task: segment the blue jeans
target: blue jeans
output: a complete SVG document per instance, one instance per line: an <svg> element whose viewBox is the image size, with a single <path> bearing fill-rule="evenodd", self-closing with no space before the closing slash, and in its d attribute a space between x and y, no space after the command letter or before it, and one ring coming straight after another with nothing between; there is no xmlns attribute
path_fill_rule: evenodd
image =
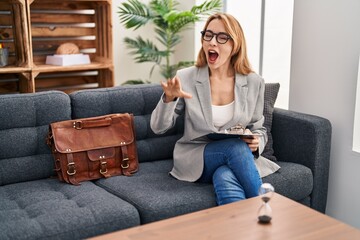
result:
<svg viewBox="0 0 360 240"><path fill-rule="evenodd" d="M253 197L258 196L258 190L262 183L262 181L255 165L254 157L251 151L247 145L243 140L235 138L231 138L227 139L214 141L207 144L204 151L204 167L202 175L198 181L198 182L209 183L213 183L216 197L217 204L221 205Z"/></svg>

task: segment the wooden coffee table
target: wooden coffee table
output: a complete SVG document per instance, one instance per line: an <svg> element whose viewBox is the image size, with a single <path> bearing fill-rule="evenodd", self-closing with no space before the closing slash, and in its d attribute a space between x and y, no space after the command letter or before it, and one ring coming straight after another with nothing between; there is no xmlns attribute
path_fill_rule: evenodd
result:
<svg viewBox="0 0 360 240"><path fill-rule="evenodd" d="M360 230L352 227L278 194L275 193L272 199L269 203L273 211L273 218L269 224L258 224L257 215L258 210L261 205L261 201L259 197L208 209L136 227L99 236L92 239L149 240L187 240L218 239L222 240L255 239L285 239L287 240L292 239L360 239Z"/></svg>

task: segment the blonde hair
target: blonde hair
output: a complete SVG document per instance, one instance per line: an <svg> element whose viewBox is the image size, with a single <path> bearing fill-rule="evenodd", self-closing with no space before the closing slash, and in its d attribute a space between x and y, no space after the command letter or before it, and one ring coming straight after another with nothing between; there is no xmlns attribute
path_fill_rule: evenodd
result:
<svg viewBox="0 0 360 240"><path fill-rule="evenodd" d="M231 55L231 62L236 72L241 74L246 75L253 72L249 61L247 55L246 43L243 31L241 26L239 23L232 15L224 13L217 13L210 16L204 26L203 31L206 31L209 24L212 20L217 19L221 21L224 24L226 32L229 34L233 42L233 47ZM195 65L198 67L203 67L207 65L206 55L202 47L198 54L197 60ZM200 40L203 41L203 39Z"/></svg>

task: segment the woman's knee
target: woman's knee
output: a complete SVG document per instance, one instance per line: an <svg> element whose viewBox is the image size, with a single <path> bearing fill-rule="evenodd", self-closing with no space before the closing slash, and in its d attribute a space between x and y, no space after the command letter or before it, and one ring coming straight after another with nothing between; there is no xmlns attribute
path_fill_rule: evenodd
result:
<svg viewBox="0 0 360 240"><path fill-rule="evenodd" d="M213 182L214 184L219 182L222 183L229 183L233 184L237 182L237 178L229 167L225 165L223 165L216 169L216 170L213 175Z"/></svg>
<svg viewBox="0 0 360 240"><path fill-rule="evenodd" d="M235 139L229 139L228 143L227 144L227 149L229 152L233 152L234 154L238 154L251 153L250 149L246 143L242 140L241 139L237 139L233 138Z"/></svg>

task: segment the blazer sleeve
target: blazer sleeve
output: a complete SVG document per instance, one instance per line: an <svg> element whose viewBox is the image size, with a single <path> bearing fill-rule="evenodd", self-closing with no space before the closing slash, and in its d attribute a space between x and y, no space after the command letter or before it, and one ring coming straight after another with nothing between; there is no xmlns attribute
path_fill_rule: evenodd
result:
<svg viewBox="0 0 360 240"><path fill-rule="evenodd" d="M181 98L179 98L174 101L167 103L164 102L164 98L165 96L163 93L157 105L153 111L151 115L150 124L150 126L152 130L155 134L160 134L164 133L170 129L174 127L177 118L183 113L184 109L184 100Z"/></svg>
<svg viewBox="0 0 360 240"><path fill-rule="evenodd" d="M259 157L259 156L263 151L268 140L267 134L266 133L266 129L263 125L265 120L263 113L264 105L264 100L265 84L263 79L261 77L261 80L259 86L259 93L256 102L255 108L251 121L248 125L248 127L252 132L261 134L259 147L257 151L255 152L254 153L255 157Z"/></svg>

